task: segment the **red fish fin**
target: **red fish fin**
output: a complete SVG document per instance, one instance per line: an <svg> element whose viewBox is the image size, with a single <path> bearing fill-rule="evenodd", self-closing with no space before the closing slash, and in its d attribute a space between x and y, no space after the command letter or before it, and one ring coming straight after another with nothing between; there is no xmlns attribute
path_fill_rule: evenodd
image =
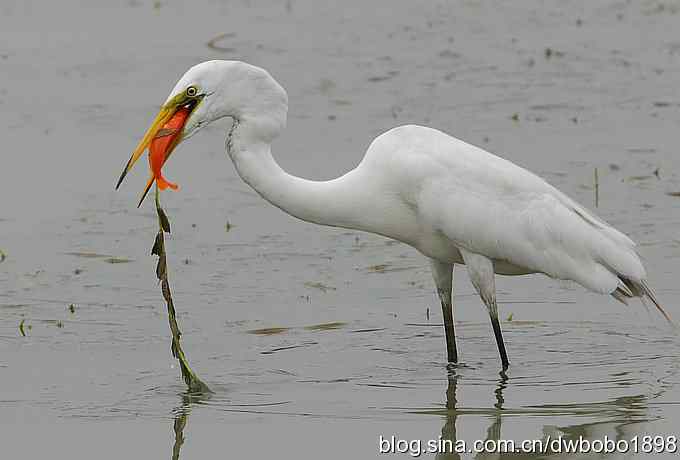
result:
<svg viewBox="0 0 680 460"><path fill-rule="evenodd" d="M160 190L164 190L168 188L170 188L173 190L178 190L178 185L174 183L167 181L162 175L158 177L157 176L156 180Z"/></svg>

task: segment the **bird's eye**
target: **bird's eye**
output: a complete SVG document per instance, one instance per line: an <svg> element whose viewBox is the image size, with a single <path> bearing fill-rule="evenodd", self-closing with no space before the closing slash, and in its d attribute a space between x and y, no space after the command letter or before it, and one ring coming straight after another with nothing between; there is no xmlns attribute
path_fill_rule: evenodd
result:
<svg viewBox="0 0 680 460"><path fill-rule="evenodd" d="M187 96L191 97L195 97L197 95L198 91L196 87L194 86L189 86L186 91Z"/></svg>

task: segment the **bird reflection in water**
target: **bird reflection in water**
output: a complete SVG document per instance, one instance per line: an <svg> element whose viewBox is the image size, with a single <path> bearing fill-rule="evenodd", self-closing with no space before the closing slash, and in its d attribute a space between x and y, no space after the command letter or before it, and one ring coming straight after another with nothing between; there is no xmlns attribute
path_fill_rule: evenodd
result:
<svg viewBox="0 0 680 460"><path fill-rule="evenodd" d="M504 407L505 401L504 393L511 387L511 380L504 371L500 372L494 391L495 402L492 409L466 409L461 406L457 391L461 378L456 369L450 369L446 391L445 412L445 422L441 431L441 445L445 451L437 454L435 458L445 460L468 458L470 454L462 455L456 452L459 423L465 417L482 416L491 421L486 431L484 442L504 439L501 432L503 419L511 415L519 422L526 417L534 417L555 419L575 415L597 417L598 422L589 417L588 423L576 425L557 426L557 424L544 425L539 433L531 439L555 439L561 436L565 440L577 440L581 437L588 440L602 439L606 436L615 443L621 440L629 440L644 431L645 424L655 419L649 412L649 396L641 395L617 398L605 402L534 406L529 408L509 409ZM525 459L548 458L577 458L583 454L570 454L549 450L545 452L482 452L474 454L474 459ZM603 453L601 458L616 458L618 453L614 452L609 455ZM467 440L466 447L471 448L471 440Z"/></svg>
<svg viewBox="0 0 680 460"><path fill-rule="evenodd" d="M506 407L507 393L526 391L525 386L513 386L513 379L503 371L498 373L498 377L490 381L493 389L490 393L493 403L485 407L472 407L461 400L460 387L479 386L478 378L472 382L463 378L464 367L450 367L447 379L444 408L420 410L415 413L444 416L444 424L440 433L440 445L442 449L435 458L445 460L468 458L489 459L579 458L579 455L556 452L487 452L459 454L455 451L462 440L458 433L463 425L467 431L481 420L488 423L485 434L481 436L484 442L514 439L518 448L521 441L502 432L502 423L510 417L515 429L519 427L529 434L523 438L541 440L562 438L566 440L576 440L580 437L587 440L602 440L606 436L616 443L620 440L630 441L634 436L644 433L648 423L656 418L650 407L650 401L662 394L663 390L656 394L623 396L600 402L579 402L560 404L537 404L529 406ZM181 450L186 439L185 431L192 408L210 399L210 395L199 395L184 392L180 405L175 408L173 421L174 441L172 449L172 460L179 460ZM607 455L602 453L601 458L616 458L617 452ZM472 439L465 439L467 449L472 448ZM579 424L570 424L576 418L586 421Z"/></svg>
<svg viewBox="0 0 680 460"><path fill-rule="evenodd" d="M458 439L457 434L457 423L459 415L462 415L458 408L457 387L460 376L454 369L450 369L448 376L448 383L446 391L446 420L441 432L441 438L443 442L449 446L455 446ZM504 370L499 373L499 380L494 392L496 399L494 406L495 410L493 416L493 421L487 430L486 436L486 440L496 440L500 439L501 433L501 417L504 401L503 392L507 386L508 378ZM461 459L460 454L453 452L442 452L435 457L438 459L446 460Z"/></svg>

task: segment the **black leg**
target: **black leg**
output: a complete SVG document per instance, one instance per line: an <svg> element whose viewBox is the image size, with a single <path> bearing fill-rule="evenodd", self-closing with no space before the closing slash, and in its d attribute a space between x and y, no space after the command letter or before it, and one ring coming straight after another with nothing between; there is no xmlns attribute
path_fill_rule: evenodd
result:
<svg viewBox="0 0 680 460"><path fill-rule="evenodd" d="M453 264L444 263L430 258L430 260L433 276L441 304L444 324L447 353L447 358L449 363L458 363L458 356L455 335L455 325L453 313L452 297L453 283Z"/></svg>
<svg viewBox="0 0 680 460"><path fill-rule="evenodd" d="M503 370L507 370L509 363L506 350L498 317L497 312L495 315L491 313L490 317L498 348L502 364Z"/></svg>
<svg viewBox="0 0 680 460"><path fill-rule="evenodd" d="M448 361L451 363L458 363L458 357L455 334L455 326L454 322L451 302L445 301L443 296L440 294L446 339L447 355Z"/></svg>
<svg viewBox="0 0 680 460"><path fill-rule="evenodd" d="M473 253L461 249L460 251L467 267L470 279L488 310L497 344L502 364L503 371L508 368L509 363L498 317L498 312L496 300L494 269L493 263L488 257Z"/></svg>

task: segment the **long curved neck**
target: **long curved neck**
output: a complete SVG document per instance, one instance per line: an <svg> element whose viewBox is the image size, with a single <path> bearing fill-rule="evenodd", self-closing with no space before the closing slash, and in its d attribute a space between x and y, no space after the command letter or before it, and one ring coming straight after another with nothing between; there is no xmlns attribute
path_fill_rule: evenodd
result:
<svg viewBox="0 0 680 460"><path fill-rule="evenodd" d="M226 144L227 153L231 158L240 177L266 200L286 212L302 220L319 224L346 228L363 229L362 220L365 210L359 209L360 203L366 203L356 179L356 169L338 178L327 181L314 181L301 178L289 174L280 167L271 154L271 145L269 140L258 135L258 127L255 121L234 120Z"/></svg>

